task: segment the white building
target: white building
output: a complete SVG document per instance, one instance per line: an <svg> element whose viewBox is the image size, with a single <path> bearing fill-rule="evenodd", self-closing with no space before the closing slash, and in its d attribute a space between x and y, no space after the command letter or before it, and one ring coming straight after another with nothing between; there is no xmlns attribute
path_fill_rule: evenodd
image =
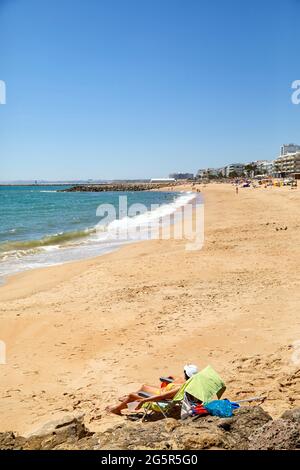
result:
<svg viewBox="0 0 300 470"><path fill-rule="evenodd" d="M279 177L294 176L300 173L300 150L298 151L293 153L289 153L281 156L274 160L274 174Z"/></svg>
<svg viewBox="0 0 300 470"><path fill-rule="evenodd" d="M239 176L243 176L244 174L245 168L245 164L239 163L232 163L234 164L227 165L225 168L225 176L228 177L229 177L231 173L235 173Z"/></svg>
<svg viewBox="0 0 300 470"><path fill-rule="evenodd" d="M214 168L207 168L206 171L206 177L217 177L219 174L219 170Z"/></svg>
<svg viewBox="0 0 300 470"><path fill-rule="evenodd" d="M253 164L256 167L255 172L256 175L267 175L269 176L273 174L274 167L274 163L273 161L265 160L260 160L253 162Z"/></svg>
<svg viewBox="0 0 300 470"><path fill-rule="evenodd" d="M197 171L196 178L205 178L207 175L207 169L200 169Z"/></svg>
<svg viewBox="0 0 300 470"><path fill-rule="evenodd" d="M220 175L221 171L221 169L217 168L208 168L204 169L199 169L196 175L197 178L206 178L217 177Z"/></svg>

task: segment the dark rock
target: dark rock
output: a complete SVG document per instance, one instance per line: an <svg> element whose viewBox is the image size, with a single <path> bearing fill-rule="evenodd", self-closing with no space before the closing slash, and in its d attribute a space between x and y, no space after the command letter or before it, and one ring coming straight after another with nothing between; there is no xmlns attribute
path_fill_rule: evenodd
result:
<svg viewBox="0 0 300 470"><path fill-rule="evenodd" d="M282 419L294 421L299 423L300 425L300 408L294 408L296 409L287 410L283 413L281 417Z"/></svg>
<svg viewBox="0 0 300 470"><path fill-rule="evenodd" d="M75 416L71 416L67 415L62 418L52 421L48 422L29 436L29 438L33 437L37 438L38 437L45 436L51 434L59 434L63 433L67 435L67 437L72 436L77 436L80 438L86 435L87 431L83 423L84 414Z"/></svg>
<svg viewBox="0 0 300 470"><path fill-rule="evenodd" d="M83 422L83 415L75 417L67 416L59 420L49 422L33 434L29 436L24 447L27 449L53 449L63 444L67 446L68 444L76 442L84 438L93 435L86 428Z"/></svg>
<svg viewBox="0 0 300 470"><path fill-rule="evenodd" d="M253 407L242 407L237 410L232 418L225 418L219 419L218 426L222 428L231 435L235 442L235 448L242 449L247 449L249 441L249 436L257 429L261 428L266 422L272 421L272 417L259 406L255 406Z"/></svg>
<svg viewBox="0 0 300 470"><path fill-rule="evenodd" d="M165 182L167 183L120 183L100 184L96 184L90 185L86 184L80 185L75 185L69 188L60 190L60 192L97 192L118 191L122 191L126 192L133 191L147 191L155 189L159 189L163 187L173 186L175 182L171 183Z"/></svg>
<svg viewBox="0 0 300 470"><path fill-rule="evenodd" d="M143 422L139 421L132 422L128 420L101 433L90 433L83 423L83 416L67 416L60 420L50 422L27 438L16 436L12 433L0 433L0 449L49 450L72 449L93 450L97 449L114 450L140 449L151 450L180 450L217 449L221 450L232 449L300 449L299 414L299 409L291 410L284 413L285 417L275 421L259 406L239 408L231 418L222 418L207 416L183 421L171 418Z"/></svg>
<svg viewBox="0 0 300 470"><path fill-rule="evenodd" d="M278 419L278 420L269 422L253 433L249 438L249 450L293 450L300 449L300 425L296 422L284 419Z"/></svg>
<svg viewBox="0 0 300 470"><path fill-rule="evenodd" d="M83 423L83 416L73 417L67 416L62 419L50 422L34 433L26 438L15 436L12 432L0 433L0 450L17 450L21 449L28 450L47 450L63 448L84 449L90 449L97 445L97 440L94 436L94 434L88 431Z"/></svg>
<svg viewBox="0 0 300 470"><path fill-rule="evenodd" d="M23 446L26 441L26 439L22 437L15 436L15 434L11 432L3 432L5 433L0 433L0 450L20 450L24 447Z"/></svg>
<svg viewBox="0 0 300 470"><path fill-rule="evenodd" d="M150 423L135 423L120 425L107 431L99 436L99 448L104 449L171 449L173 450L184 449L194 450L199 449L247 449L249 442L248 437L256 430L272 419L261 407L245 407L238 410L232 418L221 418L209 416L205 417L201 417L195 420L191 419L184 421L178 421L171 418Z"/></svg>
<svg viewBox="0 0 300 470"><path fill-rule="evenodd" d="M126 422L123 424L110 429L105 432L98 435L99 439L99 449L110 449L114 450L119 449L125 450L132 449L165 449L170 448L169 439L170 435L176 426L180 426L180 422L171 418L169 418L162 420L153 422L141 423L140 421L131 423Z"/></svg>
<svg viewBox="0 0 300 470"><path fill-rule="evenodd" d="M219 418L213 417L204 417L194 421L188 421L183 425L175 430L172 437L173 444L171 449L188 449L192 450L219 449L230 449L235 447L235 443L233 438L230 434L225 432L222 428L218 426L219 422Z"/></svg>

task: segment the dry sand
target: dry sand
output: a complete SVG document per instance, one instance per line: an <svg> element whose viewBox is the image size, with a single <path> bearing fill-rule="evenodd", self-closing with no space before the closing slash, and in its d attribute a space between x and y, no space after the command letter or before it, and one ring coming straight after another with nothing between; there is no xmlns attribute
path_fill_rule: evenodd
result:
<svg viewBox="0 0 300 470"><path fill-rule="evenodd" d="M275 417L288 408L300 405L300 321L299 308L300 224L299 220L300 190L287 188L244 188L237 196L232 185L211 184L202 189L205 200L205 247L200 251L185 251L185 241L148 241L124 247L118 251L98 258L29 272L12 277L0 290L0 339L7 343L7 365L0 365L0 431L13 430L22 434L31 432L45 422L61 415L84 412L90 429L99 430L125 419L105 414L104 408L115 401L119 395L133 390L141 383L156 383L159 376L171 373L179 375L185 362L193 362L203 367L210 363L222 376L227 385L226 397L234 399L265 394L269 397L263 406Z"/></svg>

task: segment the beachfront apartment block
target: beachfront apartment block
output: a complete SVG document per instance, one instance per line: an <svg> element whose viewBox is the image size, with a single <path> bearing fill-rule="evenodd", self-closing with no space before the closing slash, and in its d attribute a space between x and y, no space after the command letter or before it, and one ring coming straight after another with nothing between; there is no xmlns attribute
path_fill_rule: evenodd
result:
<svg viewBox="0 0 300 470"><path fill-rule="evenodd" d="M299 151L292 153L281 155L274 161L274 175L277 177L300 177L300 148Z"/></svg>
<svg viewBox="0 0 300 470"><path fill-rule="evenodd" d="M225 169L225 176L228 177L234 174L238 176L243 176L245 171L245 167L246 165L242 163L233 163L231 164L226 166Z"/></svg>
<svg viewBox="0 0 300 470"><path fill-rule="evenodd" d="M242 176L244 175L245 165L243 164L232 164L224 167L216 168L211 168L199 169L196 175L197 180L198 179L206 179L222 177L228 177L232 175L232 174L236 174L238 176Z"/></svg>
<svg viewBox="0 0 300 470"><path fill-rule="evenodd" d="M206 178L210 178L219 177L221 173L222 176L222 169L220 168L207 168L205 169L199 169L196 175L196 178L201 179Z"/></svg>
<svg viewBox="0 0 300 470"><path fill-rule="evenodd" d="M258 166L258 170L262 171L261 172L261 174L272 175L274 170L274 161L269 161L268 160L261 162Z"/></svg>
<svg viewBox="0 0 300 470"><path fill-rule="evenodd" d="M265 175L270 176L273 174L274 168L274 161L264 160L258 160L247 165L252 165L250 166L254 167L253 176L261 176Z"/></svg>
<svg viewBox="0 0 300 470"><path fill-rule="evenodd" d="M207 173L207 169L199 169L196 174L196 178L197 178L201 179L206 177Z"/></svg>
<svg viewBox="0 0 300 470"><path fill-rule="evenodd" d="M246 163L233 163L224 167L218 168L213 168L199 169L196 175L196 178L201 179L206 179L220 177L230 177L234 176L241 177L246 176L252 178L256 176L269 176L273 175L274 169L274 161L264 160L259 160Z"/></svg>
<svg viewBox="0 0 300 470"><path fill-rule="evenodd" d="M300 145L290 143L292 144L283 144L280 148L280 155L274 160L258 160L245 163L233 163L221 168L214 169L212 168L199 169L196 175L196 178L200 179L223 176L224 177L230 177L235 176L239 177L246 176L251 178L256 177L262 177L266 176L280 178L291 177L300 179Z"/></svg>

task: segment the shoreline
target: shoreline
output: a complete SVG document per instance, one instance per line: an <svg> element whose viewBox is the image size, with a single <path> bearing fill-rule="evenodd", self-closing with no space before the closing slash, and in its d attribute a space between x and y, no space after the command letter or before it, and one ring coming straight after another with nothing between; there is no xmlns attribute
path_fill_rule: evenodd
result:
<svg viewBox="0 0 300 470"><path fill-rule="evenodd" d="M103 232L98 233L98 238L96 238L97 230L97 224L92 227L89 226L76 231L58 232L54 234L45 234L39 240L31 239L7 242L7 245L13 245L7 253L7 259L1 260L4 265L4 273L0 278L0 286L6 284L6 279L19 273L47 267L56 266L88 259L92 259L117 250L125 245L141 241L144 239L120 240L113 235L116 228L112 228L112 233L109 223ZM159 212L162 208L169 207L176 211L176 203L189 194L187 191L174 191L161 191L162 193L167 192L174 194L174 200L167 202L161 202L159 208L151 213L155 215L157 211L157 217L164 217L163 213ZM26 250L28 251L23 256L15 258L9 257L16 252ZM122 231L122 219L117 219L119 228ZM138 221L142 216L138 215L129 220ZM18 262L18 270L11 269ZM149 192L160 191L160 187ZM37 250L34 254L29 252L33 249ZM148 209L146 214L150 214L152 209Z"/></svg>
<svg viewBox="0 0 300 470"><path fill-rule="evenodd" d="M1 339L7 344L7 364L3 366L3 376L0 386L1 431L13 430L21 434L29 433L47 421L62 415L83 412L87 423L92 430L102 430L124 419L104 414L104 409L121 395L135 389L141 383L152 383L161 375L172 373L180 374L183 363L195 361L201 368L210 363L221 374L227 385L228 398L241 398L263 394L269 396L263 407L275 417L286 409L300 405L298 365L293 363L293 343L300 339L299 296L297 289L299 230L295 216L300 198L300 192L281 189L244 189L237 197L231 185L211 184L201 188L205 198L206 235L204 248L197 252L186 252L183 240L153 240L126 245L114 252L98 257L20 273L9 277L6 284L0 287L0 323Z"/></svg>
<svg viewBox="0 0 300 470"><path fill-rule="evenodd" d="M132 240L132 241L123 243L100 254L93 256L87 257L80 259L76 259L68 261L63 261L59 263L47 266L41 266L43 267L25 269L19 272L0 278L0 288L6 286L12 282L16 281L17 282L25 276L25 283L31 283L31 281L26 279L26 275L32 272L37 272L37 278L40 278L40 276L44 270L49 270L63 266L70 266L70 270L77 272L77 270L74 265L79 265L81 269L85 269L85 263L91 262L95 262L100 261L102 257L107 256L120 250L124 249L129 246L141 243L145 243L150 242L156 240ZM153 189L152 191L172 192L176 193L173 188L165 187L162 189ZM183 194L193 193L197 196L197 192L190 189L179 191ZM46 273L45 277L49 276Z"/></svg>

